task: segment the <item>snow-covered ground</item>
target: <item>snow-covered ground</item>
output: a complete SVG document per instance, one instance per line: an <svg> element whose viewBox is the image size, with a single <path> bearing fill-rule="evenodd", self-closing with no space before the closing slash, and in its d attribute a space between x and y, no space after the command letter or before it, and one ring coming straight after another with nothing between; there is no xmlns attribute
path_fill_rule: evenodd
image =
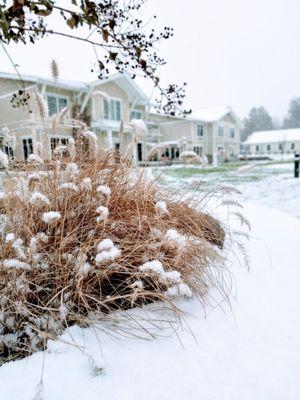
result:
<svg viewBox="0 0 300 400"><path fill-rule="evenodd" d="M249 201L283 211L300 218L300 179L294 179L294 163L260 163L251 163L238 167L221 167L216 171L213 169L207 169L203 171L200 167L194 166L177 166L166 168L164 167L152 169L152 174L160 179L161 183L170 187L184 187L188 190L201 190L209 187L213 187L220 183L225 183L236 186L242 193L241 201Z"/></svg>
<svg viewBox="0 0 300 400"><path fill-rule="evenodd" d="M200 400L300 400L300 281L299 260L300 218L300 180L291 179L292 169L287 166L263 166L258 172L256 166L233 172L236 182L228 176L227 181L238 185L247 201L244 211L245 216L251 221L252 229L248 250L251 262L249 272L234 259L231 266L235 281L235 287L231 301L231 309L226 302L221 307L204 309L195 299L178 303L185 312L185 326L170 325L166 322L170 316L165 310L150 311L154 307L160 309L160 305L129 311L126 320L126 333L120 334L125 322L115 326L113 322L100 324L97 331L74 327L64 334L60 341L51 343L47 352L36 354L26 359L6 364L0 368L0 400L33 400L43 370L43 396L35 399L52 400L128 400ZM135 334L141 335L141 329L128 328L131 315L142 319L146 314L155 317L152 325L141 323L158 336L153 340L145 334L146 339L134 338ZM176 178L182 186L185 180L200 180L204 177ZM211 179L215 173L205 174L205 179ZM155 327L165 325L164 331ZM167 183L173 185L173 176ZM260 174L260 178L249 179Z"/></svg>

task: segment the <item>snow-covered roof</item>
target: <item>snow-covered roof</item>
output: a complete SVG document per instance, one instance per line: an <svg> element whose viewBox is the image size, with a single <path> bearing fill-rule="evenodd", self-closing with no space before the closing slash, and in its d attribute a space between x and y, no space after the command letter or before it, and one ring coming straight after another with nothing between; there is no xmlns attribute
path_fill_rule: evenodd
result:
<svg viewBox="0 0 300 400"><path fill-rule="evenodd" d="M79 91L86 90L87 88L87 84L83 82L77 81L60 79L56 82L52 79L37 76L33 75L25 75L21 74L22 78L24 81L37 83L49 85L56 87L64 88L70 90ZM20 80L20 77L16 74L14 73L0 72L0 78L4 79L19 80Z"/></svg>
<svg viewBox="0 0 300 400"><path fill-rule="evenodd" d="M149 99L137 84L134 79L132 79L128 73L125 72L121 74L117 73L113 74L106 79L100 80L99 79L94 81L89 84L91 87L96 86L102 85L112 81L116 83L123 91L127 93L129 100L133 103L135 102L139 104L141 103L145 104L149 104Z"/></svg>
<svg viewBox="0 0 300 400"><path fill-rule="evenodd" d="M218 121L225 117L228 114L232 116L232 118L238 122L238 119L230 106L221 106L217 107L203 108L192 114L194 118L207 122L213 122Z"/></svg>
<svg viewBox="0 0 300 400"><path fill-rule="evenodd" d="M254 144L273 143L278 143L288 141L300 141L300 129L283 129L283 130L261 131L253 132L244 143L246 145Z"/></svg>

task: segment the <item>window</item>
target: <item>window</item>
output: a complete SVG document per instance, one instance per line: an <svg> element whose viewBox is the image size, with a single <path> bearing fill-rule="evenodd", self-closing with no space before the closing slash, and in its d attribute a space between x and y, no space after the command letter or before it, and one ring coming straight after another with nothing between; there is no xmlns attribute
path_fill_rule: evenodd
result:
<svg viewBox="0 0 300 400"><path fill-rule="evenodd" d="M49 116L51 116L55 114L57 114L65 108L68 107L68 99L65 97L54 95L47 95L47 105L48 103Z"/></svg>
<svg viewBox="0 0 300 400"><path fill-rule="evenodd" d="M142 119L142 112L138 110L132 110L130 116L130 118L131 120L135 119L139 120Z"/></svg>
<svg viewBox="0 0 300 400"><path fill-rule="evenodd" d="M291 143L291 150L294 150L295 148L295 143Z"/></svg>
<svg viewBox="0 0 300 400"><path fill-rule="evenodd" d="M56 148L56 147L61 146L67 146L69 141L68 138L64 138L52 137L50 139L51 149L52 153Z"/></svg>
<svg viewBox="0 0 300 400"><path fill-rule="evenodd" d="M194 154L195 152L198 156L202 156L202 148L203 150L202 146L194 146L193 148Z"/></svg>
<svg viewBox="0 0 300 400"><path fill-rule="evenodd" d="M14 159L14 153L13 149L10 145L9 143L5 142L3 137L0 137L0 148L10 159Z"/></svg>
<svg viewBox="0 0 300 400"><path fill-rule="evenodd" d="M222 125L218 125L218 135L219 137L223 137L224 135L224 126Z"/></svg>
<svg viewBox="0 0 300 400"><path fill-rule="evenodd" d="M259 145L256 145L256 152L260 151L259 150Z"/></svg>
<svg viewBox="0 0 300 400"><path fill-rule="evenodd" d="M25 138L22 140L23 148L23 154L25 162L27 160L29 155L33 153L33 145L32 138Z"/></svg>
<svg viewBox="0 0 300 400"><path fill-rule="evenodd" d="M271 149L271 145L269 143L267 146L267 151L270 151Z"/></svg>
<svg viewBox="0 0 300 400"><path fill-rule="evenodd" d="M121 119L121 102L118 100L111 99L109 100L104 99L103 102L104 119L109 120L116 121L120 121Z"/></svg>
<svg viewBox="0 0 300 400"><path fill-rule="evenodd" d="M279 150L282 151L283 150L283 146L280 142L279 146Z"/></svg>
<svg viewBox="0 0 300 400"><path fill-rule="evenodd" d="M235 136L235 128L230 128L230 129L229 133L231 138L234 138Z"/></svg>
<svg viewBox="0 0 300 400"><path fill-rule="evenodd" d="M204 133L204 126L202 124L198 124L197 127L197 136L199 137L203 137Z"/></svg>

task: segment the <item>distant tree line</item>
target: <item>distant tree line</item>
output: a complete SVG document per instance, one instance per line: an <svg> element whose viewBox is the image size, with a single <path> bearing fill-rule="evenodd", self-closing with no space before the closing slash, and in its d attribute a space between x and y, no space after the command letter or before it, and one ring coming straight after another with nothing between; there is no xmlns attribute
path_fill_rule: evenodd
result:
<svg viewBox="0 0 300 400"><path fill-rule="evenodd" d="M285 117L281 123L274 119L264 107L252 107L247 117L243 118L243 127L241 136L242 140L246 140L248 136L252 133L256 131L265 131L277 129L285 129L300 128L300 97L296 97L290 101L289 106L287 113Z"/></svg>

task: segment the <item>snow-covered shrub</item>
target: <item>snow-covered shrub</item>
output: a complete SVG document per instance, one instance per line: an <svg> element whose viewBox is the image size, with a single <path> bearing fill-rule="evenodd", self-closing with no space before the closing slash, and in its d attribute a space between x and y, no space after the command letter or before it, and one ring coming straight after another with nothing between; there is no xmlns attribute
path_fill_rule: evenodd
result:
<svg viewBox="0 0 300 400"><path fill-rule="evenodd" d="M170 193L166 194L152 181L148 181L144 174L135 171L127 164L117 164L111 154L100 150L93 162L72 152L69 159L58 150L57 157L59 162L54 162L51 168L46 164L28 164L26 173L12 185L8 185L6 192L1 194L0 267L0 352L5 360L26 355L43 348L48 338L54 338L70 325L77 323L88 324L113 310L124 309L160 300L172 305L175 298L195 295L204 300L209 285L222 286L222 258L218 249L223 247L224 231L215 219L194 209L192 204L177 200ZM87 132L86 136L93 140L93 136ZM218 272L214 273L215 264Z"/></svg>

